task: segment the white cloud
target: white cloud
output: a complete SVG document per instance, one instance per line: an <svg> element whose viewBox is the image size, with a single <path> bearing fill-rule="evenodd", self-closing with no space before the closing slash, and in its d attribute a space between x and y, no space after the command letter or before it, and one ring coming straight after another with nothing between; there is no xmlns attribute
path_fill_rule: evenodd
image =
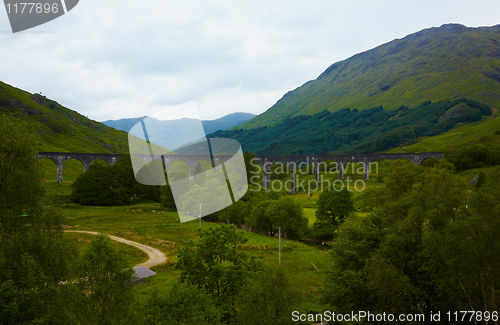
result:
<svg viewBox="0 0 500 325"><path fill-rule="evenodd" d="M151 114L166 106L195 100L198 104L202 118L216 118L235 111L261 113L271 106L285 93L316 77L330 65L357 53L422 29L452 22L473 26L486 26L500 23L497 13L500 5L496 0L459 1L443 0L439 1L363 0L341 1L322 0L302 1L204 1L174 2L158 0L139 1L121 0L82 0L75 8L64 16L49 23L21 33L11 34L6 14L0 14L0 80L31 92L39 92L78 112L98 120L113 119Z"/></svg>

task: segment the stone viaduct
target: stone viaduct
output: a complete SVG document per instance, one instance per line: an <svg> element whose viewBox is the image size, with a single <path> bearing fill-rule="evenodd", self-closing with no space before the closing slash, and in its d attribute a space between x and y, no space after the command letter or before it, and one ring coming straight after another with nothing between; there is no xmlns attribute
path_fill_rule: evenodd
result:
<svg viewBox="0 0 500 325"><path fill-rule="evenodd" d="M387 160L408 159L418 166L424 160L432 157L440 160L444 154L443 152L424 152L422 153L377 154L334 155L255 155L255 162L261 165L263 170L262 183L263 188L269 188L271 171L270 171L272 164L280 162L285 164L291 169L292 195L294 192L294 176L296 169L312 164L315 176L316 184L319 180L319 176L320 168L328 162L334 162L338 165L339 179L342 180L344 175L344 167L346 163L353 162L361 163L364 169L364 174L365 180L369 179L370 168L371 164L378 161ZM121 155L117 154L70 153L48 152L40 152L37 158L48 158L54 161L57 167L57 182L62 183L62 169L65 162L70 159L76 159L83 163L85 172L93 161L100 159L106 161L110 164L114 164L118 160ZM167 170L174 161L182 161L188 164L190 169L190 177L194 178L194 168L196 164L201 161L210 161L206 155L139 155L146 163L154 159L162 162ZM216 166L233 157L229 155L218 155L213 157L215 166Z"/></svg>

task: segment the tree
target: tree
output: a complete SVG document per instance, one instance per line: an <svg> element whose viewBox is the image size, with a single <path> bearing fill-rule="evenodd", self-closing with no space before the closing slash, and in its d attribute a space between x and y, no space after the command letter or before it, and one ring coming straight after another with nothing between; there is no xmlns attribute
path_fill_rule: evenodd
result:
<svg viewBox="0 0 500 325"><path fill-rule="evenodd" d="M103 206L128 204L132 200L140 200L160 202L161 190L161 186L146 185L139 183L136 179L129 154L124 154L120 158L113 166L100 161L92 164L87 171L79 176L72 186L73 188L72 192L73 200L84 205L103 205ZM151 171L151 169L155 170L160 162L153 160L141 169L137 175L138 179L145 181L151 181L150 178L156 177L156 173Z"/></svg>
<svg viewBox="0 0 500 325"><path fill-rule="evenodd" d="M304 215L303 210L299 203L289 197L280 197L279 199L273 200L265 199L256 204L256 205L251 211L246 220L247 225L252 227L259 232L265 232L273 235L279 231L275 227L281 226L286 227L281 231L288 239L301 239L307 231L308 227L308 220ZM264 196L264 198L268 198L267 192Z"/></svg>
<svg viewBox="0 0 500 325"><path fill-rule="evenodd" d="M54 299L53 288L47 287L45 276L40 266L31 256L25 253L20 258L20 267L14 270L20 273L14 275L13 267L7 264L5 260L0 259L0 279L2 284L0 286L0 319L3 324L13 324L34 321L46 322L49 318L49 314L46 309L48 305L53 305L51 299Z"/></svg>
<svg viewBox="0 0 500 325"><path fill-rule="evenodd" d="M39 139L38 134L34 128L28 123L24 121L13 117L0 114L0 223L5 227L13 218L21 215L32 214L39 209L44 193L41 180L41 169L37 158Z"/></svg>
<svg viewBox="0 0 500 325"><path fill-rule="evenodd" d="M131 323L134 316L133 312L134 296L132 285L133 270L128 267L126 259L114 248L109 237L101 234L93 239L84 254L82 260L80 267L79 278L69 285L74 291L72 296L73 300L73 312L76 316L74 322L77 324L118 324Z"/></svg>
<svg viewBox="0 0 500 325"><path fill-rule="evenodd" d="M40 323L47 322L61 323L61 315L65 305L61 301L61 291L58 284L70 276L70 265L74 251L62 236L61 216L54 211L44 207L44 194L42 185L39 161L36 157L39 141L36 130L32 126L20 119L0 114L0 323L5 324L12 324L36 322Z"/></svg>
<svg viewBox="0 0 500 325"><path fill-rule="evenodd" d="M125 190L120 184L114 176L113 171L113 166L105 163L96 162L91 165L85 173L81 174L73 184L72 187L72 194L74 201L86 205L97 206L101 205L106 206L121 205L129 203L129 196Z"/></svg>
<svg viewBox="0 0 500 325"><path fill-rule="evenodd" d="M344 188L340 191L332 190L323 192L321 193L317 202L316 219L314 226L316 228L324 229L324 231L333 235L333 232L344 222L351 212L355 211L353 202L352 193L346 188Z"/></svg>
<svg viewBox="0 0 500 325"><path fill-rule="evenodd" d="M303 238L308 229L308 220L304 215L303 209L297 201L290 197L283 197L278 200L272 202L266 210L266 214L270 219L272 227L284 226L285 227L282 231L285 237L294 240L298 240Z"/></svg>
<svg viewBox="0 0 500 325"><path fill-rule="evenodd" d="M250 215L247 217L246 222L247 225L254 228L257 232L267 232L271 234L274 232L272 220L271 219L267 212L268 207L275 201L273 200L263 200L256 204L256 205L251 211Z"/></svg>
<svg viewBox="0 0 500 325"><path fill-rule="evenodd" d="M167 325L176 324L180 325L203 324L213 325L217 324L221 324L220 317L221 311L218 309L210 295L194 286L176 283L172 289L165 294L155 291L145 304L145 312L146 324L157 325Z"/></svg>
<svg viewBox="0 0 500 325"><path fill-rule="evenodd" d="M476 310L497 310L499 303L498 287L500 286L500 275L496 270L500 269L500 243L497 236L500 231L500 204L498 200L500 196L500 166L488 173L483 185L472 195L466 207L458 210L455 221L444 230L445 239L431 241L432 245L429 249L436 251L443 257L445 267L441 267L436 280L442 290L441 295L454 298L455 305L465 305L469 308ZM446 278L451 279L447 283Z"/></svg>
<svg viewBox="0 0 500 325"><path fill-rule="evenodd" d="M237 300L237 307L238 311L237 318L237 323L243 325L275 325L294 324L290 316L292 312L296 307L301 298L298 291L294 287L284 269L280 267L265 267L257 276L251 279L240 293Z"/></svg>
<svg viewBox="0 0 500 325"><path fill-rule="evenodd" d="M111 171L117 186L124 190L127 194L128 198L131 198L135 200L139 199L160 202L160 186L145 185L137 182L132 165L130 154L123 154L113 166L112 165ZM153 166L147 165L143 169L147 170ZM141 172L145 173L142 169Z"/></svg>
<svg viewBox="0 0 500 325"><path fill-rule="evenodd" d="M162 205L169 209L174 210L176 210L176 206L174 197L171 188L169 184L165 185L167 186L162 186L161 189L161 199Z"/></svg>
<svg viewBox="0 0 500 325"><path fill-rule="evenodd" d="M474 209L488 207L484 202L476 206L470 201L466 183L438 164L434 167L421 167L405 161L398 161L387 164L384 186L373 190L371 196L365 197L372 210L369 216L359 216L347 219L338 229L338 235L330 251L334 265L329 273L324 292L324 301L330 303L340 311L359 310L369 310L374 313L384 311L394 313L427 312L431 310L456 310L465 306L473 310L480 308L480 300L489 302L481 308L493 310L493 299L485 297L484 293L491 295L491 290L481 293L479 283L499 283L492 270L498 267L498 240L492 234L499 231L497 222L491 222L496 219L486 211L474 213ZM482 188L478 191L477 198L486 198L483 192L496 193L491 188L487 190Z"/></svg>
<svg viewBox="0 0 500 325"><path fill-rule="evenodd" d="M243 152L243 156L246 168L247 180L250 185L252 182L252 177L259 174L260 169L256 163L254 162L255 156L252 152L248 151Z"/></svg>
<svg viewBox="0 0 500 325"><path fill-rule="evenodd" d="M181 249L178 254L178 261L175 266L181 270L180 279L182 283L195 286L210 295L215 302L216 306L222 310L223 320L227 322L233 318L235 313L234 304L234 300L236 296L241 290L250 276L259 269L259 264L252 259L248 254L236 250L237 246L246 242L246 238L244 238L242 233L237 231L235 225L223 225L218 227L205 229L200 229L200 239L196 246L192 245Z"/></svg>
<svg viewBox="0 0 500 325"><path fill-rule="evenodd" d="M225 209L227 209L227 215L229 222L235 225L239 228L245 223L245 220L252 210L252 206L251 203L241 200L239 200ZM225 215L224 211L221 211L221 218L224 222Z"/></svg>
<svg viewBox="0 0 500 325"><path fill-rule="evenodd" d="M373 218L356 217L347 220L341 227L339 236L335 240L335 244L329 252L334 266L328 271L324 286L322 293L322 299L323 303L337 307L339 312L348 312L354 310L371 310L373 306L372 296L367 283L367 275L365 271L367 260L377 250L380 239L380 234L376 226L377 220Z"/></svg>

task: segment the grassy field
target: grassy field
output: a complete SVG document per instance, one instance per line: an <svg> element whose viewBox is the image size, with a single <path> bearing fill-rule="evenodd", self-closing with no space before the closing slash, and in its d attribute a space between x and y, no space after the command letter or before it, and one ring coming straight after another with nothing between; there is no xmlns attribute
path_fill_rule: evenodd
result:
<svg viewBox="0 0 500 325"><path fill-rule="evenodd" d="M168 259L167 264L151 268L158 274L146 279L144 284L135 287L139 300L144 301L155 291L167 291L177 281L181 271L174 268L179 248L198 240L198 220L180 224L177 212L167 210L158 203L139 204L117 207L85 207L78 204L70 203L71 183L84 169L78 161L68 161L63 184L55 183L55 168L47 160L45 188L54 208L58 209L65 218L65 228L71 230L84 230L95 231L128 239L154 247L165 253ZM281 254L281 265L290 272L291 280L305 296L302 310L322 311L318 293L323 284L327 270L330 269L330 258L320 245L308 242L304 243L282 239ZM278 265L279 239L277 238L240 230L249 241L237 248L250 254L263 263L269 265ZM321 192L313 189L308 193L307 188L292 197L302 205L310 227L314 224L315 218L316 203ZM117 247L128 257L130 266L143 262L146 257L142 252L133 247L116 243ZM351 179L349 188L353 189L354 181L364 180L364 175L359 172L360 164L353 164L345 173L345 180ZM91 239L92 235L65 233L83 250ZM377 182L379 174L383 172L385 165L379 164L379 170L370 174L370 181L365 183L367 189L382 186L382 182ZM338 174L322 171L319 178L324 181L324 187L338 179ZM313 184L314 175L300 174L296 173L296 185L300 182ZM285 189L285 184L290 179L274 180L275 186L284 185L280 195L290 195ZM362 192L353 191L356 205L360 206ZM202 227L213 227L218 225L202 220ZM54 177L49 177L53 171Z"/></svg>
<svg viewBox="0 0 500 325"><path fill-rule="evenodd" d="M65 217L65 228L73 230L91 230L117 236L152 246L164 252L168 258L167 264L152 268L158 274L146 280L145 284L136 287L139 299L146 299L154 290L167 291L179 277L179 271L174 268L179 247L198 240L198 222L194 221L180 224L177 212L167 211L158 204L145 204L117 207L85 207L75 204L58 204L58 209ZM305 308L319 309L318 295L315 295L322 285L325 274L329 264L329 257L326 252L303 243L281 239L282 258L281 265L292 273L292 283L295 283L308 298ZM277 237L272 237L239 230L243 232L248 241L237 249L247 252L267 265L277 265L279 246ZM132 247L119 247L129 257L129 264L134 265L144 260L143 252L135 253L128 250L137 250ZM83 249L93 235L65 234L76 241ZM218 225L202 220L202 227L213 227ZM53 188L59 186L63 188L70 184L48 184Z"/></svg>

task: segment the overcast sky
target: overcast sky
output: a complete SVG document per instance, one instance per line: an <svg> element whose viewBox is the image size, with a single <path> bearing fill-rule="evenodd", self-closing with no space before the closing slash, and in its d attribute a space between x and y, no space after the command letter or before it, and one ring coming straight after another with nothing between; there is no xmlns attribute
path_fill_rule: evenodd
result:
<svg viewBox="0 0 500 325"><path fill-rule="evenodd" d="M259 114L268 109L287 92L316 77L330 65L358 53L425 28L436 27L446 23L460 23L470 27L500 25L500 1L496 0L311 0L305 1L245 0L221 1L199 0L170 1L162 0L81 0L75 8L63 16L53 21L26 31L12 34L5 9L0 11L0 80L33 93L39 92L67 107L98 121L153 114L165 107L195 100L202 119L214 119L233 112L248 112Z"/></svg>

